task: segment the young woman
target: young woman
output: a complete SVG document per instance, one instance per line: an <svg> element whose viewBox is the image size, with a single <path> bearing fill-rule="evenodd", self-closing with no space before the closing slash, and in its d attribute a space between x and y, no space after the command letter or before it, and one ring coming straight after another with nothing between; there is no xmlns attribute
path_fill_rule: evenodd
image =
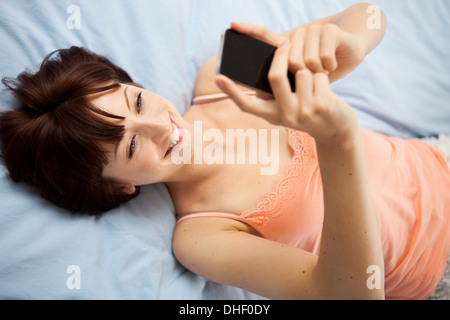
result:
<svg viewBox="0 0 450 320"><path fill-rule="evenodd" d="M26 180L38 186L42 195L57 204L73 211L95 214L106 211L136 196L141 185L164 182L171 193L179 219L173 236L173 250L178 260L189 270L214 281L242 288L275 299L416 299L429 297L444 274L450 243L450 171L441 151L419 140L404 140L380 135L358 127L356 113L330 90L330 84L354 70L382 39L385 33L386 17L381 13L380 29L367 29L367 4L357 4L340 13L290 30L280 35L262 26L233 23L234 29L278 46L269 76L274 98L251 92L214 72L216 58L211 59L200 69L196 83L194 104L182 117L167 100L133 83L127 73L102 57L76 47L58 51L58 58L47 57L36 74L23 73L16 79L3 80L21 103L19 110L2 113L0 120L3 160L14 180ZM209 148L233 160L237 147L232 140L218 139L199 147L194 138L199 123L203 130L225 135L232 130L253 130L273 133L278 139L262 135L268 150L278 150L277 170L271 175L261 175L262 162L241 164L236 162L221 164L200 161L195 157ZM288 70L296 75L296 91L292 92L286 75ZM248 138L241 153L253 150ZM176 154L190 161L173 161Z"/></svg>

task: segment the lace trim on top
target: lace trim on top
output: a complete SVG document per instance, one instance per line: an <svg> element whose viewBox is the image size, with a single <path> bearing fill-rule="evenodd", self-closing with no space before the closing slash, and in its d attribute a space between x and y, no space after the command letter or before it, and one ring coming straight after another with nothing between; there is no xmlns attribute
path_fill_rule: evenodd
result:
<svg viewBox="0 0 450 320"><path fill-rule="evenodd" d="M288 134L288 145L293 149L293 154L287 165L284 174L273 182L272 190L259 197L257 204L253 207L243 212L240 216L251 222L260 228L265 226L269 220L281 215L283 212L284 203L290 200L296 194L292 190L296 185L298 177L302 175L307 160L314 158L314 144L312 138L305 133L293 129L287 128Z"/></svg>

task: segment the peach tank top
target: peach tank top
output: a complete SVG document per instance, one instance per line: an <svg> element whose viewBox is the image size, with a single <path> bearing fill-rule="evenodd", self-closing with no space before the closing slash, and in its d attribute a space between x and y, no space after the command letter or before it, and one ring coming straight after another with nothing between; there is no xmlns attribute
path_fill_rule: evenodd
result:
<svg viewBox="0 0 450 320"><path fill-rule="evenodd" d="M443 155L440 151L417 139L407 140L382 135L361 128L361 134L364 145L375 209L381 234L385 268L385 289L386 299L425 299L430 296L438 284L444 273L450 246L450 171ZM288 144L294 152L283 175L274 182L271 191L261 195L256 205L238 215L219 212L196 212L183 215L178 221L198 217L225 217L243 222L251 226L265 238L292 246L315 254L319 253L324 211L322 185L314 139L306 133L288 128ZM205 98L201 98L200 102L205 103Z"/></svg>

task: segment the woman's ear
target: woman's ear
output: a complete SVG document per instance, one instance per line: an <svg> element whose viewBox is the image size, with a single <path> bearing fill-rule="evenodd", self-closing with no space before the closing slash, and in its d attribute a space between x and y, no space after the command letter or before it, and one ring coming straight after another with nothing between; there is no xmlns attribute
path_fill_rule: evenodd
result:
<svg viewBox="0 0 450 320"><path fill-rule="evenodd" d="M136 192L136 187L134 185L130 184L125 184L127 185L122 185L120 186L120 190L125 194L130 195Z"/></svg>

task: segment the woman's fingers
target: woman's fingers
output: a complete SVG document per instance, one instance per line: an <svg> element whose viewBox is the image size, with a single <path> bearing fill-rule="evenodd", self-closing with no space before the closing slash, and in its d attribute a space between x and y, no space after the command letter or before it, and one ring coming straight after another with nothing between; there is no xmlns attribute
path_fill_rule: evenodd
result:
<svg viewBox="0 0 450 320"><path fill-rule="evenodd" d="M304 70L299 70L296 74L296 92L300 106L303 109L307 108L312 104L314 84L313 75L310 70L306 69L302 69Z"/></svg>
<svg viewBox="0 0 450 320"><path fill-rule="evenodd" d="M331 72L335 71L337 68L336 49L338 45L339 29L335 24L327 24L325 25L311 25L304 27L297 28L290 37L290 40L292 44L289 69L294 74L299 70L306 68L315 73L326 71Z"/></svg>
<svg viewBox="0 0 450 320"><path fill-rule="evenodd" d="M319 53L323 68L329 72L334 72L337 68L336 49L338 44L337 41L338 33L339 31L337 26L333 24L328 24L322 27L320 38L320 51Z"/></svg>
<svg viewBox="0 0 450 320"><path fill-rule="evenodd" d="M323 67L320 58L320 43L321 27L318 25L313 25L308 28L305 38L304 43L304 60L306 67L315 73L323 71Z"/></svg>
<svg viewBox="0 0 450 320"><path fill-rule="evenodd" d="M228 95L243 111L251 112L252 104L249 95L248 95L241 91L235 83L227 77L223 75L218 75L216 78L216 83L222 91Z"/></svg>
<svg viewBox="0 0 450 320"><path fill-rule="evenodd" d="M273 106L274 102L273 100L269 101L263 100L258 98L254 96L251 96L242 91L234 82L227 77L223 75L218 75L216 78L216 83L222 91L228 95L242 111L253 114L257 116L261 117L272 123L276 120L276 107Z"/></svg>
<svg viewBox="0 0 450 320"><path fill-rule="evenodd" d="M313 107L317 115L322 115L326 114L330 112L330 102L331 92L329 78L325 73L315 73L314 76L314 89Z"/></svg>
<svg viewBox="0 0 450 320"><path fill-rule="evenodd" d="M284 125L291 126L295 126L297 123L297 103L294 95L287 75L288 74L290 47L289 42L285 42L276 50L268 76L271 87L278 106L279 121Z"/></svg>
<svg viewBox="0 0 450 320"><path fill-rule="evenodd" d="M291 49L288 68L290 72L294 74L299 70L307 68L314 73L323 72L323 71L334 72L338 67L336 52L340 35L340 28L333 24L320 25L314 24L303 27L297 28L290 36ZM262 25L232 22L231 26L233 30L243 33L277 47L288 40Z"/></svg>
<svg viewBox="0 0 450 320"><path fill-rule="evenodd" d="M264 98L260 95L250 96L242 91L233 81L222 75L216 77L216 83L236 104L241 110L261 117L274 124L286 126L299 129L312 130L327 117L332 99L329 77L329 73L337 69L336 50L338 43L339 29L331 25L325 26L314 25L297 29L290 37L290 41L263 26L239 23L232 23L232 29L277 46L268 76L273 93L273 99ZM294 94L287 75L288 70L295 74L296 86Z"/></svg>
<svg viewBox="0 0 450 320"><path fill-rule="evenodd" d="M289 57L290 51L290 44L286 41L276 50L268 75L269 82L275 98L281 104L285 104L289 102L288 98L292 92L288 78Z"/></svg>
<svg viewBox="0 0 450 320"><path fill-rule="evenodd" d="M314 78L314 86L313 90L314 92L314 96L318 96L323 97L328 95L331 91L330 87L330 83L328 75L324 72L320 73L313 74Z"/></svg>
<svg viewBox="0 0 450 320"><path fill-rule="evenodd" d="M289 60L289 69L292 74L294 74L298 71L306 68L304 61L304 41L306 34L306 28L297 28L292 35L290 39L291 45L291 50Z"/></svg>
<svg viewBox="0 0 450 320"><path fill-rule="evenodd" d="M286 40L285 38L266 27L262 25L249 24L245 23L240 23L234 22L231 24L231 28L236 31L250 36L262 41L270 44L277 47Z"/></svg>

